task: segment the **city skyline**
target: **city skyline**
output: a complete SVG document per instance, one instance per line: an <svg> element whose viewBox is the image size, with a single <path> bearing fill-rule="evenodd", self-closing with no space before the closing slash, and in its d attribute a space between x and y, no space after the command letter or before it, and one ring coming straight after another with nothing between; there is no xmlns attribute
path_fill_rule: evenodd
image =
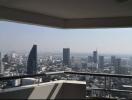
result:
<svg viewBox="0 0 132 100"><path fill-rule="evenodd" d="M95 50L96 48L100 53L121 54L132 54L132 48L130 44L131 44L132 40L132 28L127 28L119 29L121 28L95 29L60 29L42 26L29 25L18 23L4 21L0 21L0 49L1 52L12 51L26 51L28 52L33 44L37 44L38 46L38 52L62 52L62 48L70 48L71 50L71 52L80 53L90 53L90 52Z"/></svg>

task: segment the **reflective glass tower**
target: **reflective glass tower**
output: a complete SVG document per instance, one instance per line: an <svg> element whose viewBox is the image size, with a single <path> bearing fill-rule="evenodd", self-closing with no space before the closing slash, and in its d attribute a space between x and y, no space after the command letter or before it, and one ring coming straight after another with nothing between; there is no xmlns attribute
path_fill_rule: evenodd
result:
<svg viewBox="0 0 132 100"><path fill-rule="evenodd" d="M33 46L29 54L28 60L27 63L27 74L36 74L37 72L37 45L33 45Z"/></svg>

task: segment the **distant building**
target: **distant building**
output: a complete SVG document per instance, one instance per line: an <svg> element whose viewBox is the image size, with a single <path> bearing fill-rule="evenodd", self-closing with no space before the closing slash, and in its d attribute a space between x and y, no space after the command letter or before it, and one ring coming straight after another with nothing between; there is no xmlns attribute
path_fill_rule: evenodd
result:
<svg viewBox="0 0 132 100"><path fill-rule="evenodd" d="M74 68L75 63L75 59L73 55L71 58L70 64L72 68L73 66Z"/></svg>
<svg viewBox="0 0 132 100"><path fill-rule="evenodd" d="M115 69L115 74L121 74L122 73L121 68L121 60L122 59L118 58L116 59L115 60L115 67L114 65Z"/></svg>
<svg viewBox="0 0 132 100"><path fill-rule="evenodd" d="M27 63L27 74L36 74L37 72L37 45L33 45L33 46L30 52Z"/></svg>
<svg viewBox="0 0 132 100"><path fill-rule="evenodd" d="M14 51L11 55L11 58L16 58L17 56L17 55Z"/></svg>
<svg viewBox="0 0 132 100"><path fill-rule="evenodd" d="M1 51L0 54L0 74L2 74L2 62Z"/></svg>
<svg viewBox="0 0 132 100"><path fill-rule="evenodd" d="M3 62L8 63L9 63L9 58L8 54L5 54L2 60Z"/></svg>
<svg viewBox="0 0 132 100"><path fill-rule="evenodd" d="M1 72L2 67L1 69L2 66L2 62L1 51L0 54L0 74Z"/></svg>
<svg viewBox="0 0 132 100"><path fill-rule="evenodd" d="M128 68L126 66L122 65L122 61L124 61L120 58L116 58L118 59L115 59L115 66L114 64L115 70L115 74L128 74Z"/></svg>
<svg viewBox="0 0 132 100"><path fill-rule="evenodd" d="M104 56L99 56L99 69L103 70L104 68Z"/></svg>
<svg viewBox="0 0 132 100"><path fill-rule="evenodd" d="M63 48L63 64L69 66L70 64L70 48Z"/></svg>
<svg viewBox="0 0 132 100"><path fill-rule="evenodd" d="M92 56L88 56L88 63L94 62L93 61L93 57Z"/></svg>
<svg viewBox="0 0 132 100"><path fill-rule="evenodd" d="M0 51L0 74L3 74L4 73L4 69L2 61L2 56Z"/></svg>
<svg viewBox="0 0 132 100"><path fill-rule="evenodd" d="M71 61L71 63L74 63L75 58L73 57L75 56L72 56Z"/></svg>
<svg viewBox="0 0 132 100"><path fill-rule="evenodd" d="M111 56L111 65L114 66L115 66L115 62L116 58L115 56Z"/></svg>
<svg viewBox="0 0 132 100"><path fill-rule="evenodd" d="M96 63L97 63L97 58L98 54L97 56L97 50L95 51L93 51L93 62Z"/></svg>

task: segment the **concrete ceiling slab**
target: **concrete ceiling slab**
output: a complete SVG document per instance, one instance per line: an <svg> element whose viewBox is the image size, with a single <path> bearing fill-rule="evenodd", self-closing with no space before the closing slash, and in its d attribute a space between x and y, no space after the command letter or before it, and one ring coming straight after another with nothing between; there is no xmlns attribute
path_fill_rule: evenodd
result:
<svg viewBox="0 0 132 100"><path fill-rule="evenodd" d="M104 27L128 27L132 25L131 16L132 18L132 0L85 0L0 0L0 4L1 10L0 8L1 15L0 17L6 19L19 21L32 23L37 24L52 26L67 28L79 28ZM23 16L25 16L29 19L27 19ZM44 17L45 19L45 20L43 19ZM30 20L29 18L30 16Z"/></svg>

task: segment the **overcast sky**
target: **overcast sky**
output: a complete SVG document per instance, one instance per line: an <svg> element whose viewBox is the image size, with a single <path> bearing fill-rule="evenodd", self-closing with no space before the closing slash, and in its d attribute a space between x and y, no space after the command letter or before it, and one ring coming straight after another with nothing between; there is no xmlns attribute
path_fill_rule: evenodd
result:
<svg viewBox="0 0 132 100"><path fill-rule="evenodd" d="M13 51L29 51L34 43L38 45L38 51L45 52L59 52L63 50L61 49L67 47L71 49L71 52L87 53L92 52L92 51L97 49L100 53L109 53L128 54L132 54L132 28L121 28L93 29L59 29L42 26L30 25L18 23L4 21L0 21L0 50L1 52Z"/></svg>

